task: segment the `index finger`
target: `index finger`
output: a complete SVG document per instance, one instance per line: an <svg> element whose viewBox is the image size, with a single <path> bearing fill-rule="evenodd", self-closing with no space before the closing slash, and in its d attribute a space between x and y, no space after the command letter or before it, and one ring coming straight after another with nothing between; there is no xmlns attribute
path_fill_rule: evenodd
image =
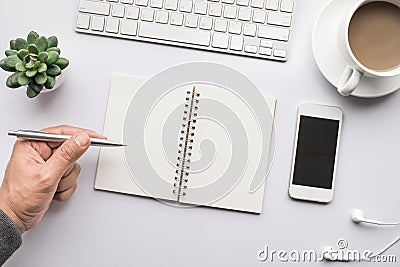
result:
<svg viewBox="0 0 400 267"><path fill-rule="evenodd" d="M70 135L72 136L78 133L83 132L87 133L91 138L107 139L108 138L94 131L82 128L66 125L61 125L59 126L49 127L42 130L50 133L66 135ZM56 148L60 146L63 142L47 142L47 145L52 148Z"/></svg>

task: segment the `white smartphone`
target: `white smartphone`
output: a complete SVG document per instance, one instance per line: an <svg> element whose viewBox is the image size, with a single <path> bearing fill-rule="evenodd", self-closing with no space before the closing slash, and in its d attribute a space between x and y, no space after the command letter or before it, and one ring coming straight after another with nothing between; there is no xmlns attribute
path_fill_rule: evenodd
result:
<svg viewBox="0 0 400 267"><path fill-rule="evenodd" d="M330 202L333 198L335 179L335 174L338 151L342 121L342 112L340 108L331 106L307 103L299 105L297 117L297 122L296 133L292 163L291 176L289 188L289 194L292 198L326 203Z"/></svg>

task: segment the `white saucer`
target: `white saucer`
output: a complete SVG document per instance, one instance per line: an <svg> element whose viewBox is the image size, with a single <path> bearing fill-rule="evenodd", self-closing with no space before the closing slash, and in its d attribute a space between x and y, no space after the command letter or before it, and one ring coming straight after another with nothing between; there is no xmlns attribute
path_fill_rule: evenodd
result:
<svg viewBox="0 0 400 267"><path fill-rule="evenodd" d="M340 52L337 44L338 28L340 21L345 13L349 8L353 1L345 0L331 0L322 10L314 25L312 42L314 57L316 62L320 70L324 76L332 85L336 87L343 72L346 66L346 61ZM400 88L400 76L396 77L386 78L377 78L373 79L368 77L363 77L357 88L351 95L359 97L370 98L383 96L392 93Z"/></svg>

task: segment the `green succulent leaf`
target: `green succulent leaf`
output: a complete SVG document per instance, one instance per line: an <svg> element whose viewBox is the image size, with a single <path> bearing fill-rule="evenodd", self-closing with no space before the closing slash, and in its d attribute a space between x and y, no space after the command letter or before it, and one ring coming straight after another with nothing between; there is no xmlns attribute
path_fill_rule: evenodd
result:
<svg viewBox="0 0 400 267"><path fill-rule="evenodd" d="M52 48L48 48L47 51L47 52L54 51L58 53L59 54L61 54L61 50L57 47L50 47Z"/></svg>
<svg viewBox="0 0 400 267"><path fill-rule="evenodd" d="M38 60L43 63L45 63L47 61L48 57L48 53L44 51L45 52L40 52L38 56Z"/></svg>
<svg viewBox="0 0 400 267"><path fill-rule="evenodd" d="M50 89L52 89L54 87L55 83L55 78L51 76L48 76L47 79L46 83L44 84L45 88Z"/></svg>
<svg viewBox="0 0 400 267"><path fill-rule="evenodd" d="M16 64L21 61L18 57L17 55L12 55L5 58L5 63L8 67L13 68L15 68Z"/></svg>
<svg viewBox="0 0 400 267"><path fill-rule="evenodd" d="M14 73L7 78L6 82L6 86L10 88L16 88L20 87L20 84L18 82L18 77L20 73L21 72L16 72Z"/></svg>
<svg viewBox="0 0 400 267"><path fill-rule="evenodd" d="M27 39L28 44L34 44L39 37L39 35L34 31L32 31L28 34Z"/></svg>
<svg viewBox="0 0 400 267"><path fill-rule="evenodd" d="M53 77L60 75L61 73L61 68L58 66L54 64L49 66L46 73L50 76L55 76Z"/></svg>
<svg viewBox="0 0 400 267"><path fill-rule="evenodd" d="M18 82L21 86L25 86L31 83L32 82L32 78L27 76L24 72L21 72L18 76Z"/></svg>
<svg viewBox="0 0 400 267"><path fill-rule="evenodd" d="M46 51L48 47L48 42L46 37L42 36L38 38L35 43L39 51L39 52Z"/></svg>
<svg viewBox="0 0 400 267"><path fill-rule="evenodd" d="M60 57L55 63L57 65L61 68L62 71L64 69L69 65L69 61L67 59L63 58Z"/></svg>
<svg viewBox="0 0 400 267"><path fill-rule="evenodd" d="M27 70L24 63L21 61L17 63L15 68L16 68L17 71L24 72Z"/></svg>
<svg viewBox="0 0 400 267"><path fill-rule="evenodd" d="M30 84L27 89L26 94L29 98L33 98L37 96L39 94L43 87L42 85L39 85L33 82L33 83Z"/></svg>
<svg viewBox="0 0 400 267"><path fill-rule="evenodd" d="M15 71L15 68L9 67L5 62L6 59L2 59L1 61L0 59L0 68L6 71L13 72Z"/></svg>
<svg viewBox="0 0 400 267"><path fill-rule="evenodd" d="M17 50L16 47L16 40L10 40L10 49L13 50Z"/></svg>
<svg viewBox="0 0 400 267"><path fill-rule="evenodd" d="M42 73L47 71L47 65L44 63L40 63L40 64L37 70L39 72L37 73Z"/></svg>
<svg viewBox="0 0 400 267"><path fill-rule="evenodd" d="M17 56L20 57L18 58L22 60L29 54L28 50L24 49L22 49L17 52Z"/></svg>
<svg viewBox="0 0 400 267"><path fill-rule="evenodd" d="M51 65L55 63L59 58L59 54L58 53L54 51L50 51L49 53L48 51L48 57L46 61L47 65Z"/></svg>
<svg viewBox="0 0 400 267"><path fill-rule="evenodd" d="M28 44L26 40L21 38L17 38L15 42L15 49L12 50L16 50L25 49L28 47Z"/></svg>
<svg viewBox="0 0 400 267"><path fill-rule="evenodd" d="M17 54L17 51L15 50L6 50L5 53L6 56L15 55Z"/></svg>
<svg viewBox="0 0 400 267"><path fill-rule="evenodd" d="M47 75L44 71L43 73L39 73L35 76L35 80L37 84L41 85L45 84L45 83L47 80Z"/></svg>
<svg viewBox="0 0 400 267"><path fill-rule="evenodd" d="M37 73L38 72L37 69L33 68L32 69L28 69L25 73L26 76L30 78L34 77Z"/></svg>
<svg viewBox="0 0 400 267"><path fill-rule="evenodd" d="M48 41L48 48L57 47L58 45L58 41L57 37L53 36L52 36L47 39Z"/></svg>
<svg viewBox="0 0 400 267"><path fill-rule="evenodd" d="M28 49L29 53L37 55L38 53L39 55L39 47L38 49L37 45L34 44L30 44L28 47Z"/></svg>

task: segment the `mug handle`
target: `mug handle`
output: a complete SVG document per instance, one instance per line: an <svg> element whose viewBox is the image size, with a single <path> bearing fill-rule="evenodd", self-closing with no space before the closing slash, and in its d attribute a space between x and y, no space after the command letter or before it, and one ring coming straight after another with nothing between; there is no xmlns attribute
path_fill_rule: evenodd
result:
<svg viewBox="0 0 400 267"><path fill-rule="evenodd" d="M362 77L362 73L355 69L347 65L339 81L338 87L338 91L341 95L345 96L349 96L356 88L360 81Z"/></svg>

